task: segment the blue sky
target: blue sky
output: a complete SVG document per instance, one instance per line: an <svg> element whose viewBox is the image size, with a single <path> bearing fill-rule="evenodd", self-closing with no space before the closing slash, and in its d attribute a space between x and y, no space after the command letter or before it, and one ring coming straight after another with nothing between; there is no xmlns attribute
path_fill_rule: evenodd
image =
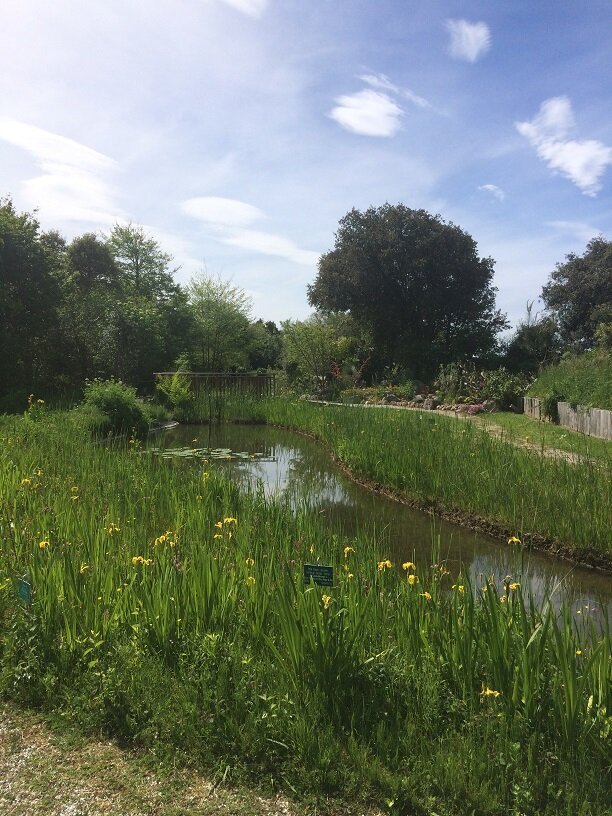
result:
<svg viewBox="0 0 612 816"><path fill-rule="evenodd" d="M89 231L107 232L116 221L142 224L174 258L182 284L204 269L240 285L253 299L253 316L276 320L307 316L306 284L315 280L318 256L332 248L338 221L348 210L398 202L435 213L467 230L477 241L480 255L494 257L499 305L514 324L524 315L526 302L537 298L552 269L570 252L583 253L588 240L599 233L612 240L612 8L608 0L480 2L378 0L107 0L101 4L80 0L2 0L0 16L0 195L11 195L18 209L36 209L43 228L57 228L68 238Z"/></svg>

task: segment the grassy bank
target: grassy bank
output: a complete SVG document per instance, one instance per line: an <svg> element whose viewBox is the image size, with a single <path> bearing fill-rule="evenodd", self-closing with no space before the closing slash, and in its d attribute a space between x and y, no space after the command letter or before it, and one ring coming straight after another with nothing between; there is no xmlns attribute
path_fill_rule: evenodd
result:
<svg viewBox="0 0 612 816"><path fill-rule="evenodd" d="M250 403L245 401L227 408L227 415L285 425L314 435L321 439L353 473L413 499L425 507L461 513L494 522L524 541L547 539L578 559L610 563L612 518L611 509L612 460L583 455L577 463L551 459L516 447L510 439L496 439L482 429L455 418L421 412L326 406L277 399Z"/></svg>
<svg viewBox="0 0 612 816"><path fill-rule="evenodd" d="M528 390L529 397L545 397L550 394L562 396L564 401L574 404L612 410L612 379L610 375L612 368L612 353L599 349L563 360L557 365L546 368L538 377Z"/></svg>
<svg viewBox="0 0 612 816"><path fill-rule="evenodd" d="M385 542L364 537L348 542L326 534L313 513L291 511L258 495L241 495L210 466L200 469L189 462L165 460L140 451L136 443L114 448L91 444L67 418L50 416L37 421L0 419L0 694L11 700L60 712L86 729L146 747L151 755L201 767L225 781L253 779L325 808L327 798L376 803L389 812L423 814L603 814L610 805L611 658L609 633L597 634L585 613L576 625L566 609L559 617L547 606L540 610L522 594L520 575L497 587L484 578L475 587L460 578L453 583L442 562L418 563L390 564ZM334 587L305 587L300 574L304 562L334 565ZM331 413L319 412L337 443L347 439ZM19 597L17 579L23 575L32 587L32 596Z"/></svg>

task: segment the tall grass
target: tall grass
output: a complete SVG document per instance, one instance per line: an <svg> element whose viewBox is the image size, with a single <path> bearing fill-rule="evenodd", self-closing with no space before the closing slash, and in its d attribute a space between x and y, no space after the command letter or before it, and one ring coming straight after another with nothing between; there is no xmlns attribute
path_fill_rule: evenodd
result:
<svg viewBox="0 0 612 816"><path fill-rule="evenodd" d="M556 540L577 552L594 550L612 556L612 457L605 460L582 457L577 464L517 448L510 439L497 439L468 422L425 412L312 405L304 402L270 401L236 403L226 409L228 415L244 420L250 417L294 428L314 435L323 441L354 473L420 501L425 506L459 510L500 523L526 540L531 536L539 535Z"/></svg>
<svg viewBox="0 0 612 816"><path fill-rule="evenodd" d="M87 726L148 746L153 752L180 754L227 775L254 776L324 801L328 796L369 797L395 813L603 814L610 803L611 662L609 635L523 597L520 585L453 580L433 550L432 563L390 564L382 542L365 536L350 542L326 534L313 513L287 508L256 493L242 494L214 470L150 456L135 443L121 447L95 446L65 416L36 422L0 419L0 693L20 701L64 710ZM303 585L302 563L314 561L335 566L334 588ZM31 605L18 599L15 580L25 576L34 589ZM349 443L336 424L327 432L338 442ZM329 424L335 415L317 414Z"/></svg>

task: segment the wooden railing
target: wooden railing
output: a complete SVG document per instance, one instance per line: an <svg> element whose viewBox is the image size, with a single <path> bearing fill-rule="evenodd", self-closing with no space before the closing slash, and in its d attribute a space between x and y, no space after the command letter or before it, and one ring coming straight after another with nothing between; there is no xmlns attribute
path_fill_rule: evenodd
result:
<svg viewBox="0 0 612 816"><path fill-rule="evenodd" d="M260 397L273 396L275 392L275 373L261 374L229 373L223 372L184 372L184 376L190 380L191 386L195 393L208 393L226 395L244 395ZM176 372L155 372L156 379L165 378L172 378Z"/></svg>

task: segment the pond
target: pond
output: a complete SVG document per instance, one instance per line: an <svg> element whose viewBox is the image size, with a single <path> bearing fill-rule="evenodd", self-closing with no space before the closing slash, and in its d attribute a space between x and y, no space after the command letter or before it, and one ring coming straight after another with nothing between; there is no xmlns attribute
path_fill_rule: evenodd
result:
<svg viewBox="0 0 612 816"><path fill-rule="evenodd" d="M532 550L523 552L522 564L517 564L516 551L499 540L441 520L379 495L351 481L332 460L328 452L313 440L291 431L267 426L222 424L209 426L180 425L156 437L153 445L168 455L173 450L194 448L212 450L207 467L215 465L225 470L241 487L262 489L267 497L283 497L293 507L308 506L320 514L331 532L351 536L370 531L380 539L380 556L399 564L407 560L430 564L433 540L440 538L440 556L453 574L468 574L476 585L483 576L494 576L500 585L507 575L529 587L538 600L554 589L553 602L560 602L562 598L571 603L574 613L591 617L599 626L612 611L612 577ZM192 458L191 450L184 450L185 458Z"/></svg>

